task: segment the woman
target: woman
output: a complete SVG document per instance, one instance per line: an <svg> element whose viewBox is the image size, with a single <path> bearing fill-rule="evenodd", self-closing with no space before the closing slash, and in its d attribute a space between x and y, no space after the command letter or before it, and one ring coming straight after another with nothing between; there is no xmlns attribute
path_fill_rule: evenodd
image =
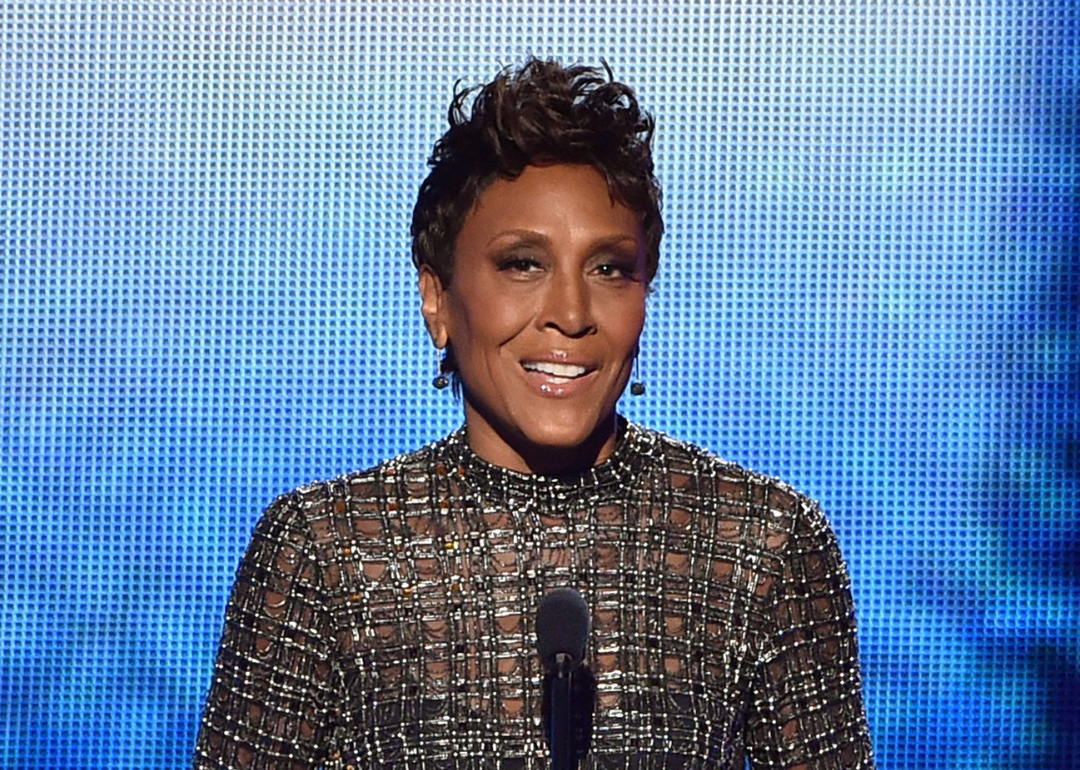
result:
<svg viewBox="0 0 1080 770"><path fill-rule="evenodd" d="M620 418L615 408L632 372L663 228L649 145L654 124L628 88L591 69L533 60L483 87L466 115L467 91L457 94L413 215L413 249L427 330L445 355L437 386L453 378L464 399L465 426L442 440L364 472L305 487L274 502L264 515L238 572L197 746L196 767L542 768L550 761L539 724L541 663L536 659L534 613L540 597L556 587L576 587L591 609L593 627L585 657L597 679L594 738L585 768L742 768L747 757L755 767L871 767L848 579L833 534L816 504L787 486Z"/></svg>

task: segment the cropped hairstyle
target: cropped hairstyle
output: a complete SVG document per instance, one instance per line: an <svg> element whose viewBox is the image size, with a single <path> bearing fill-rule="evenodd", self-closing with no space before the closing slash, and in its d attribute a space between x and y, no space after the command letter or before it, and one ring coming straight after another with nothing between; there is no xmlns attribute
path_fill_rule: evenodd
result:
<svg viewBox="0 0 1080 770"><path fill-rule="evenodd" d="M455 243L466 218L495 178L516 179L528 165L559 163L589 164L604 176L612 198L640 215L646 242L646 272L649 283L657 271L662 233L661 191L654 173L650 146L655 124L652 116L640 108L632 88L615 81L606 62L603 70L580 65L564 67L556 62L531 58L518 71L504 70L490 83L474 88L456 88L448 113L449 128L436 143L428 162L431 170L420 188L412 219L412 259L417 268L429 266L447 287L453 275ZM475 94L469 111L465 106L470 96Z"/></svg>

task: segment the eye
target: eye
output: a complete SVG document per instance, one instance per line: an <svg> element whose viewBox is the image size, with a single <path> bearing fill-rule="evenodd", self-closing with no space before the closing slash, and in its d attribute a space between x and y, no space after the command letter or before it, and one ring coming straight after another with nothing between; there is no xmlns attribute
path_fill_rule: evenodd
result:
<svg viewBox="0 0 1080 770"><path fill-rule="evenodd" d="M638 271L637 259L627 259L613 258L615 259L606 260L597 265L595 269L596 273L604 278L634 281L639 280Z"/></svg>
<svg viewBox="0 0 1080 770"><path fill-rule="evenodd" d="M538 259L530 255L522 254L509 254L499 260L497 264L499 271L506 272L513 274L527 274L536 272L542 269L542 265Z"/></svg>

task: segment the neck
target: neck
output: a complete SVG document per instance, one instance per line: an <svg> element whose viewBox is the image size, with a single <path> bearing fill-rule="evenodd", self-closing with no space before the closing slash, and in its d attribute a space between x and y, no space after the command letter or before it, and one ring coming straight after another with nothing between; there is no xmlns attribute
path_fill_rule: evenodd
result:
<svg viewBox="0 0 1080 770"><path fill-rule="evenodd" d="M615 414L601 422L585 441L571 446L537 444L521 434L502 430L472 413L466 405L466 433L470 449L484 461L521 473L549 476L571 476L606 461L614 451L624 422Z"/></svg>

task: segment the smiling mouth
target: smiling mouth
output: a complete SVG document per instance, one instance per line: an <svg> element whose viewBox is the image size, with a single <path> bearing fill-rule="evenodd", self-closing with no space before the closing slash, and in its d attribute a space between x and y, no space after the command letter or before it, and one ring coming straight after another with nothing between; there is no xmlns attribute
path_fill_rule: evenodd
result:
<svg viewBox="0 0 1080 770"><path fill-rule="evenodd" d="M522 366L525 370L546 375L558 383L570 382L590 373L586 367L577 365L551 362L523 362Z"/></svg>

